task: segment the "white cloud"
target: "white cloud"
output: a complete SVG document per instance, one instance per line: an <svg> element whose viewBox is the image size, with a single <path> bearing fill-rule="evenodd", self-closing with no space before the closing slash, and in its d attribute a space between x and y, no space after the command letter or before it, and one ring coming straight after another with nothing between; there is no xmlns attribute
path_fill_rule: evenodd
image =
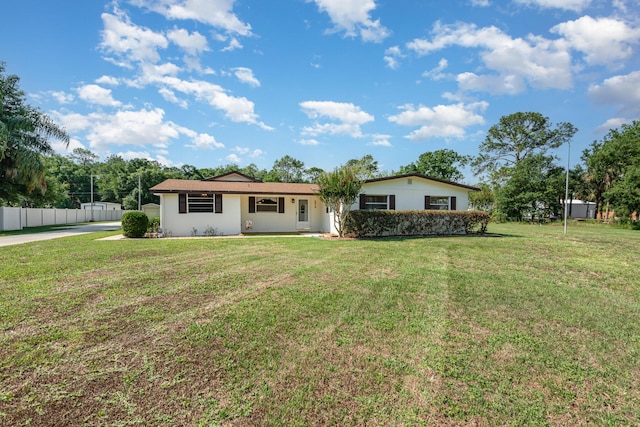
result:
<svg viewBox="0 0 640 427"><path fill-rule="evenodd" d="M632 119L616 117L609 119L600 125L596 128L596 132L601 133L606 133L612 129L616 129L620 128L624 124L632 123Z"/></svg>
<svg viewBox="0 0 640 427"><path fill-rule="evenodd" d="M584 16L576 20L564 22L553 27L550 31L564 37L573 49L580 51L585 54L585 61L589 64L607 65L630 57L633 53L632 45L638 43L640 39L640 29L630 28L625 22L610 18L593 18L589 16Z"/></svg>
<svg viewBox="0 0 640 427"><path fill-rule="evenodd" d="M425 55L452 46L481 49L480 57L487 69L495 71L506 84L512 84L514 78L523 78L531 87L544 89L549 88L566 89L572 86L571 61L567 42L563 40L554 41L531 35L526 39L518 38L514 39L494 26L479 28L474 24L460 23L452 25L444 25L436 23L433 30L434 36L432 40L416 39L407 44L407 48L414 51L419 55ZM495 83L501 81L494 76L493 83L487 90L495 90L491 93L514 93L512 87L497 88ZM479 86L473 86L478 90L483 89ZM524 90L524 85L517 88Z"/></svg>
<svg viewBox="0 0 640 427"><path fill-rule="evenodd" d="M399 46L393 46L386 49L384 59L386 63L388 68L395 69L399 68L400 64L399 59L404 57L401 51Z"/></svg>
<svg viewBox="0 0 640 427"><path fill-rule="evenodd" d="M320 142L315 139L302 139L298 142L302 145L315 146L320 145Z"/></svg>
<svg viewBox="0 0 640 427"><path fill-rule="evenodd" d="M99 84L103 84L115 86L119 85L119 81L116 77L109 76L104 75L94 81Z"/></svg>
<svg viewBox="0 0 640 427"><path fill-rule="evenodd" d="M374 121L374 116L363 111L357 106L351 103L344 103L329 101L306 101L299 104L308 117L315 120L323 118L339 122L337 123L321 123L317 122L312 126L303 128L302 135L313 136L317 136L323 134L335 135L340 134L347 135L356 138L362 137L361 125L369 122Z"/></svg>
<svg viewBox="0 0 640 427"><path fill-rule="evenodd" d="M248 68L244 67L238 67L233 69L236 77L241 82L249 85L255 87L260 87L260 82L254 75L252 70Z"/></svg>
<svg viewBox="0 0 640 427"><path fill-rule="evenodd" d="M184 146L196 149L210 149L225 148L224 144L218 142L213 136L206 134L203 133L195 135L190 135L192 139L192 144L187 144Z"/></svg>
<svg viewBox="0 0 640 427"><path fill-rule="evenodd" d="M237 38L233 37L229 39L229 44L225 47L220 50L223 52L227 52L232 51L237 49L241 49L244 47L241 43Z"/></svg>
<svg viewBox="0 0 640 427"><path fill-rule="evenodd" d="M147 8L163 15L166 19L185 20L194 20L223 30L232 33L244 36L251 36L251 26L243 22L232 12L235 0L131 0L132 3L138 6Z"/></svg>
<svg viewBox="0 0 640 427"><path fill-rule="evenodd" d="M113 62L119 65L129 65L129 61L140 62L150 62L154 63L160 60L160 56L157 50L164 49L168 46L168 42L164 35L155 32L150 29L138 26L131 23L126 15L120 13L119 16L103 13L102 18L104 26L102 33L102 41L100 46L107 54L114 55L120 59L114 59Z"/></svg>
<svg viewBox="0 0 640 427"><path fill-rule="evenodd" d="M372 139L373 140L367 144L373 146L391 147L392 145L389 140L391 137L390 135L376 134L372 135L371 134Z"/></svg>
<svg viewBox="0 0 640 427"><path fill-rule="evenodd" d="M229 162L235 163L237 164L241 162L241 161L240 157L235 154L228 154L230 155L226 156L226 160L231 161Z"/></svg>
<svg viewBox="0 0 640 427"><path fill-rule="evenodd" d="M541 8L555 8L574 11L578 12L586 8L591 4L592 0L515 0L515 2L521 4L529 6L537 6Z"/></svg>
<svg viewBox="0 0 640 427"><path fill-rule="evenodd" d="M596 84L592 85L588 91L589 96L597 103L615 105L618 109L618 113L636 117L640 116L640 71L635 71L625 75L619 75L607 79L600 85Z"/></svg>
<svg viewBox="0 0 640 427"><path fill-rule="evenodd" d="M441 58L436 68L423 72L422 76L431 78L434 80L441 80L447 76L441 73L448 67L448 62L446 58Z"/></svg>
<svg viewBox="0 0 640 427"><path fill-rule="evenodd" d="M183 99L179 99L175 94L175 92L165 87L158 89L159 94L166 100L179 106L184 109L188 108L188 103L187 101Z"/></svg>
<svg viewBox="0 0 640 427"><path fill-rule="evenodd" d="M142 159L153 160L154 160L148 151L134 151L131 150L123 152L118 152L117 155L125 160L130 160L138 158Z"/></svg>
<svg viewBox="0 0 640 427"><path fill-rule="evenodd" d="M259 149L254 149L249 155L250 158L256 158L261 156L265 154L265 153L263 150Z"/></svg>
<svg viewBox="0 0 640 427"><path fill-rule="evenodd" d="M63 91L52 91L48 93L59 103L62 104L68 104L74 101L74 96Z"/></svg>
<svg viewBox="0 0 640 427"><path fill-rule="evenodd" d="M258 116L254 111L254 103L243 97L235 97L228 95L224 89L218 85L203 81L195 80L188 81L179 79L176 77L167 76L157 80L157 82L165 85L176 91L195 96L199 101L208 103L215 108L224 111L225 115L231 120L235 122L244 122L254 124L266 130L273 130L273 128L266 125L258 120Z"/></svg>
<svg viewBox="0 0 640 427"><path fill-rule="evenodd" d="M86 102L99 105L116 107L122 105L122 103L113 99L110 89L106 89L94 84L90 84L82 86L77 89L78 95L79 98Z"/></svg>
<svg viewBox="0 0 640 427"><path fill-rule="evenodd" d="M465 129L470 126L484 124L486 120L478 113L483 113L488 106L488 103L482 101L469 104L462 103L449 105L438 105L432 108L424 106L420 106L416 108L412 105L407 105L400 107L403 111L399 114L389 117L388 120L403 126L420 127L405 137L417 142L437 137L452 138L463 138L466 134Z"/></svg>
<svg viewBox="0 0 640 427"><path fill-rule="evenodd" d="M52 141L51 145L55 152L62 154L68 154L72 153L74 149L79 148L86 148L78 139L74 138L70 138L68 146L62 142L58 140Z"/></svg>
<svg viewBox="0 0 640 427"><path fill-rule="evenodd" d="M491 5L491 4L489 0L471 0L471 5L477 7L487 7Z"/></svg>
<svg viewBox="0 0 640 427"><path fill-rule="evenodd" d="M390 31L381 24L379 20L372 20L370 14L376 7L375 0L313 0L321 11L326 12L329 16L335 27L333 31L344 31L347 36L352 37L360 36L363 41L380 42L390 35Z"/></svg>
<svg viewBox="0 0 640 427"><path fill-rule="evenodd" d="M84 133L84 138L88 141L91 148L101 152L109 151L109 147L126 145L141 146L150 146L165 148L173 140L178 138L184 131L174 123L164 121L164 113L162 109L157 108L152 110L126 111L119 111L114 114L109 114L98 112L91 113L85 116L74 113L68 114L56 113L57 117L70 132L79 133Z"/></svg>
<svg viewBox="0 0 640 427"><path fill-rule="evenodd" d="M197 31L190 34L186 29L175 29L168 32L167 36L172 42L180 47L188 54L192 56L196 56L201 53L209 50L208 46L207 39Z"/></svg>

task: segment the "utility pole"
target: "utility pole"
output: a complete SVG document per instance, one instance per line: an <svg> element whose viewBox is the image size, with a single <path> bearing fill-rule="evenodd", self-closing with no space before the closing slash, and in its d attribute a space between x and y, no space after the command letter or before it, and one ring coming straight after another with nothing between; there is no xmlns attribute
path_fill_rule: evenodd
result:
<svg viewBox="0 0 640 427"><path fill-rule="evenodd" d="M564 203L564 235L568 234L567 233L567 219L568 213L569 207L568 209L567 204L569 185L569 176L570 154L570 141L568 141L568 154L566 172L565 198Z"/></svg>
<svg viewBox="0 0 640 427"><path fill-rule="evenodd" d="M91 190L90 188L91 196L91 209L90 222L93 222L94 220L94 198L93 185L93 181L94 175L91 175L90 184Z"/></svg>
<svg viewBox="0 0 640 427"><path fill-rule="evenodd" d="M141 211L141 176L139 173L138 178L138 211Z"/></svg>

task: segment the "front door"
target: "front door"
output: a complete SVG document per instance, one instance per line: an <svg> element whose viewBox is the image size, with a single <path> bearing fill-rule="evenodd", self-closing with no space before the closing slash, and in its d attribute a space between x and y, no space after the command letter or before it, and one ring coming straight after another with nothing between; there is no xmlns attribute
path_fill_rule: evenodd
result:
<svg viewBox="0 0 640 427"><path fill-rule="evenodd" d="M296 229L310 229L309 212L309 201L306 199L298 199L297 214L297 220Z"/></svg>

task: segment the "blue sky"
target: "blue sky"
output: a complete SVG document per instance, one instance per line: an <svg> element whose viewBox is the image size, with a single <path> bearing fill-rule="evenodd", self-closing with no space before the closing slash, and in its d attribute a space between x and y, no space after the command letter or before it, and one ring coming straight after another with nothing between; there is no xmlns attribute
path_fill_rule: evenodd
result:
<svg viewBox="0 0 640 427"><path fill-rule="evenodd" d="M502 116L521 111L539 111L554 123L570 122L579 129L571 145L571 165L578 163L581 151L609 130L640 117L640 7L636 0L466 0L449 2L433 0L173 0L67 1L22 0L4 2L0 25L0 61L6 62L7 73L18 75L30 102L65 126L72 138L69 150L82 146L101 156L143 157L176 166L213 167L233 163L270 169L274 161L286 154L326 170L367 154L373 155L383 170L391 171L416 160L422 152L448 148L467 155L476 155L488 129ZM566 146L556 153L566 163ZM478 181L467 171L466 183Z"/></svg>

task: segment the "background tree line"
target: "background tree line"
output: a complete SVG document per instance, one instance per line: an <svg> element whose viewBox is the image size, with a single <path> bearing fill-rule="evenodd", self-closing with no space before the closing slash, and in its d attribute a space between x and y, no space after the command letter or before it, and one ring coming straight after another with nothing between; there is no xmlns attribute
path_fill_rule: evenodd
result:
<svg viewBox="0 0 640 427"><path fill-rule="evenodd" d="M233 164L212 168L198 168L191 165L165 166L155 161L139 158L127 160L113 154L102 161L88 149L78 148L66 156L55 154L50 140L59 140L68 145L69 135L46 115L26 103L24 93L19 89L17 76L4 74L5 66L0 62L0 206L50 207L73 208L90 201L92 175L94 179L94 200L122 203L124 209L138 209L138 197L142 204L159 201L148 189L166 179L203 179L235 170L266 182L317 182L324 172L321 168L306 166L302 161L287 155L275 161L271 169L260 169L254 163L243 167ZM492 211L497 217L515 219L560 216L565 192L565 169L552 152L570 142L577 130L569 123L552 124L548 118L536 112L519 112L503 117L489 129L476 157L464 156L450 149L423 152L414 162L402 166L396 171L382 171L372 154L349 160L343 165L360 180L399 174L417 173L448 181L460 182L464 180L463 170L468 167L473 171L479 191L470 195L473 208ZM609 132L602 140L595 141L581 154L582 163L569 171L569 198L595 202L598 213L614 208L617 215L627 216L640 210L640 121L633 121Z"/></svg>

